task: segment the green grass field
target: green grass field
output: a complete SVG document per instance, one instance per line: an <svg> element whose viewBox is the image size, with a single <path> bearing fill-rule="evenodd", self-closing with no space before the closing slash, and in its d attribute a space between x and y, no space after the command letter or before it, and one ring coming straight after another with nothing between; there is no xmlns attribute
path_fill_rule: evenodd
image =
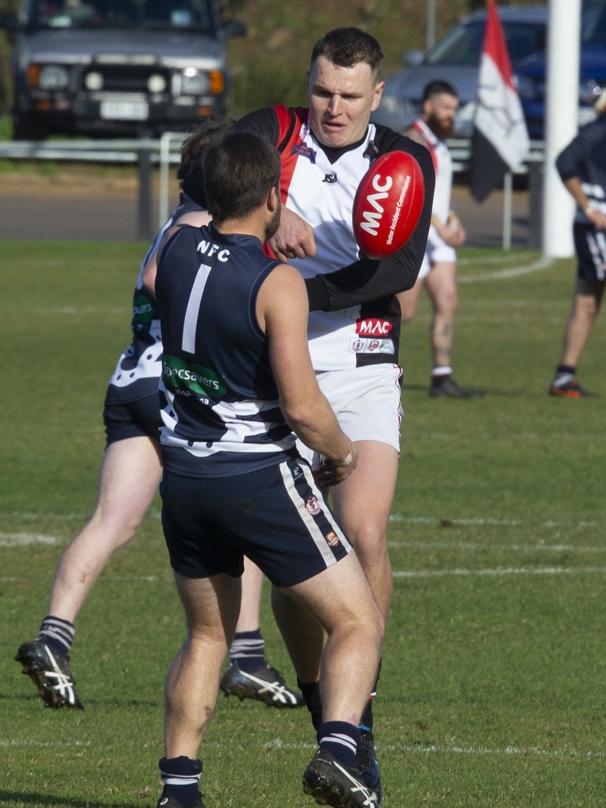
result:
<svg viewBox="0 0 606 808"><path fill-rule="evenodd" d="M487 388L484 400L429 400L428 308L425 304L402 338L402 362L406 368L405 421L401 469L390 534L395 591L376 715L377 742L384 774L386 808L430 806L454 808L591 808L606 805L606 653L604 502L604 422L606 329L599 322L582 363L581 381L600 396L580 401L552 400L545 394L558 354L573 281L573 261L562 261L540 271L508 276L507 269L532 265L537 255L468 251L462 253L460 314L457 325L455 366L458 382ZM104 389L119 350L128 342L130 294L143 245L6 241L1 250L0 334L4 345L0 482L1 613L0 705L1 805L57 808L142 808L154 805L160 789L156 763L162 752L162 691L164 674L185 632L161 535L157 503L133 542L113 559L80 615L72 660L85 712L46 711L12 658L19 643L36 635L60 550L92 509L104 440L101 411ZM221 699L204 750L204 787L208 808L298 808L312 803L301 795L300 778L314 745L305 711L281 713L258 704ZM265 602L263 624L272 662L294 679Z"/></svg>

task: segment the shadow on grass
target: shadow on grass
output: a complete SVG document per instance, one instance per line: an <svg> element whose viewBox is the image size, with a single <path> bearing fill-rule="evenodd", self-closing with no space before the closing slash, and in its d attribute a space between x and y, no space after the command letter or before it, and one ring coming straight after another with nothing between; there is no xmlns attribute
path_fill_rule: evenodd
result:
<svg viewBox="0 0 606 808"><path fill-rule="evenodd" d="M0 791L0 805L4 803L13 803L18 805L37 806L55 806L58 808L141 808L146 804L152 804L150 798L142 798L141 801L124 803L104 802L84 800L80 798L66 798L58 795L46 794L42 794L34 792L18 792Z"/></svg>

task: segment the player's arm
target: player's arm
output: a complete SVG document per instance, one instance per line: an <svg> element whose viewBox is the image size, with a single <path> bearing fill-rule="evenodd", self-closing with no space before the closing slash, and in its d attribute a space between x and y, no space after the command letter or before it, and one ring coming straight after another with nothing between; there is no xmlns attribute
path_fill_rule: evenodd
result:
<svg viewBox="0 0 606 808"><path fill-rule="evenodd" d="M581 163L597 148L603 148L604 128L599 126L589 125L580 131L578 135L559 154L556 159L556 168L566 188L589 221L598 229L606 229L606 215L591 207L591 201L584 192L580 175Z"/></svg>
<svg viewBox="0 0 606 808"><path fill-rule="evenodd" d="M272 271L262 285L257 297L256 309L259 326L268 336L270 362L279 392L281 408L287 421L300 439L308 446L328 459L335 468L337 481L344 480L355 466L356 454L354 445L341 429L327 399L320 390L313 370L309 353L307 332L308 306L304 283L296 269L286 265L281 265Z"/></svg>
<svg viewBox="0 0 606 808"><path fill-rule="evenodd" d="M332 311L392 296L413 287L424 256L431 219L435 179L433 163L426 147L408 141L407 150L413 154L421 166L425 184L425 196L423 209L418 225L408 242L394 254L379 261L364 257L335 272L315 276L306 280L310 309ZM400 136L399 143L392 144L391 149L402 148Z"/></svg>
<svg viewBox="0 0 606 808"><path fill-rule="evenodd" d="M180 217L165 233L157 248L149 257L147 261L142 275L143 285L149 294L155 297L155 283L157 272L157 263L159 254L168 241L181 225L189 225L197 227L203 227L211 221L209 213L205 210L192 211Z"/></svg>
<svg viewBox="0 0 606 808"><path fill-rule="evenodd" d="M576 175L564 180L564 185L575 201L580 210L582 210L587 219L592 223L597 230L602 230L606 229L606 215L600 211L592 207L592 201L588 198L583 189L581 179Z"/></svg>

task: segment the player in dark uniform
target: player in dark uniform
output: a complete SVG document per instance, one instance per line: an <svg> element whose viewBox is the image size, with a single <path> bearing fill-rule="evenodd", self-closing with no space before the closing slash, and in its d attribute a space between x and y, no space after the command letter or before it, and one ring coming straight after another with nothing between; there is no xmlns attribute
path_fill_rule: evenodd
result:
<svg viewBox="0 0 606 808"><path fill-rule="evenodd" d="M164 234L176 222L200 225L209 221L203 194L199 160L202 149L211 141L222 136L234 122L221 118L207 120L187 138L183 145L178 175L181 187L180 203L150 245L139 271L133 298L132 341L120 357L108 385L103 413L107 443L101 470L97 504L93 516L67 547L60 560L51 592L48 614L42 622L38 639L20 645L16 658L33 680L44 703L51 707L81 708L82 704L75 690L69 656L75 632L74 624L78 613L97 578L114 551L128 542L143 519L156 493L160 479L158 382L161 373L162 341L159 316L154 298L147 292L142 283L143 268L151 261ZM222 684L224 692L260 700L277 707L295 707L302 703L300 694L288 687L279 673L265 662L258 623L260 594L258 582L259 571L249 564L246 579L246 629L255 629L239 635L239 652L233 665L226 671Z"/></svg>
<svg viewBox="0 0 606 808"><path fill-rule="evenodd" d="M331 493L337 519L355 546L379 607L387 620L391 600L392 578L387 548L387 527L396 481L399 457L400 387L401 370L398 366L400 310L395 294L413 287L424 256L430 222L435 178L432 160L425 147L387 128L370 122L371 113L379 106L384 84L380 77L381 47L372 36L356 28L340 28L329 32L314 45L308 78L309 108L290 109L281 105L252 112L236 123L237 130L257 132L278 148L282 161L281 194L284 207L281 227L271 241L275 255L297 267L305 281L310 303L309 333L310 351L319 384L347 435L355 441L362 461L348 480ZM352 204L360 180L377 157L393 149L412 153L422 167L426 191L424 208L418 226L408 243L394 254L378 262L360 255L352 230ZM381 800L380 775L373 744L372 696L361 722L362 742L359 748L365 779ZM300 685L316 725L321 716L316 674L311 665Z"/></svg>
<svg viewBox="0 0 606 808"><path fill-rule="evenodd" d="M204 176L212 223L203 228L172 228L160 252L155 279L150 269L145 280L157 294L164 344L161 390L163 481L163 526L177 585L187 618L188 637L169 671L166 687L165 754L159 765L165 786L158 807L203 806L197 787L203 765L196 757L217 697L219 672L237 621L244 554L253 559L286 600L299 626L298 636L287 636L296 670L310 629L317 619L329 635L322 656L323 721L318 729L319 749L304 773L304 789L321 804L376 807L377 801L362 782L356 764L359 719L376 672L384 622L358 560L325 503L309 467L297 454L294 434L326 459L320 477L339 483L346 479L356 465L356 447L340 428L326 399L320 392L311 365L307 341L308 302L305 287L296 270L266 256L261 244L277 227L280 212L278 155L266 141L252 134L234 133L209 149L204 160Z"/></svg>
<svg viewBox="0 0 606 808"><path fill-rule="evenodd" d="M576 368L586 344L595 319L601 306L606 278L606 92L604 89L595 106L598 116L596 120L582 127L578 134L557 158L556 166L567 189L578 205L573 228L575 248L578 260L577 280L571 311L565 331L563 351L548 393L555 397L580 398L586 396L587 392L576 379Z"/></svg>

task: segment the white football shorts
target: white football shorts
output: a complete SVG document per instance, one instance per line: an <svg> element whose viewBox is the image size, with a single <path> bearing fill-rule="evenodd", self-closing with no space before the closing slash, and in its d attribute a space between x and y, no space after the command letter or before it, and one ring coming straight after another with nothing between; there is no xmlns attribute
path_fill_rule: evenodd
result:
<svg viewBox="0 0 606 808"><path fill-rule="evenodd" d="M447 244L437 233L432 226L429 233L426 250L418 277L418 279L422 279L427 276L436 262L445 262L456 263L456 253L454 248Z"/></svg>
<svg viewBox="0 0 606 808"><path fill-rule="evenodd" d="M384 363L348 369L318 372L316 376L321 390L329 401L337 417L340 427L352 441L375 441L388 444L400 453L400 425L403 415L401 400L401 380L403 372L399 365ZM314 467L319 464L320 456L298 440L297 448L301 455Z"/></svg>

